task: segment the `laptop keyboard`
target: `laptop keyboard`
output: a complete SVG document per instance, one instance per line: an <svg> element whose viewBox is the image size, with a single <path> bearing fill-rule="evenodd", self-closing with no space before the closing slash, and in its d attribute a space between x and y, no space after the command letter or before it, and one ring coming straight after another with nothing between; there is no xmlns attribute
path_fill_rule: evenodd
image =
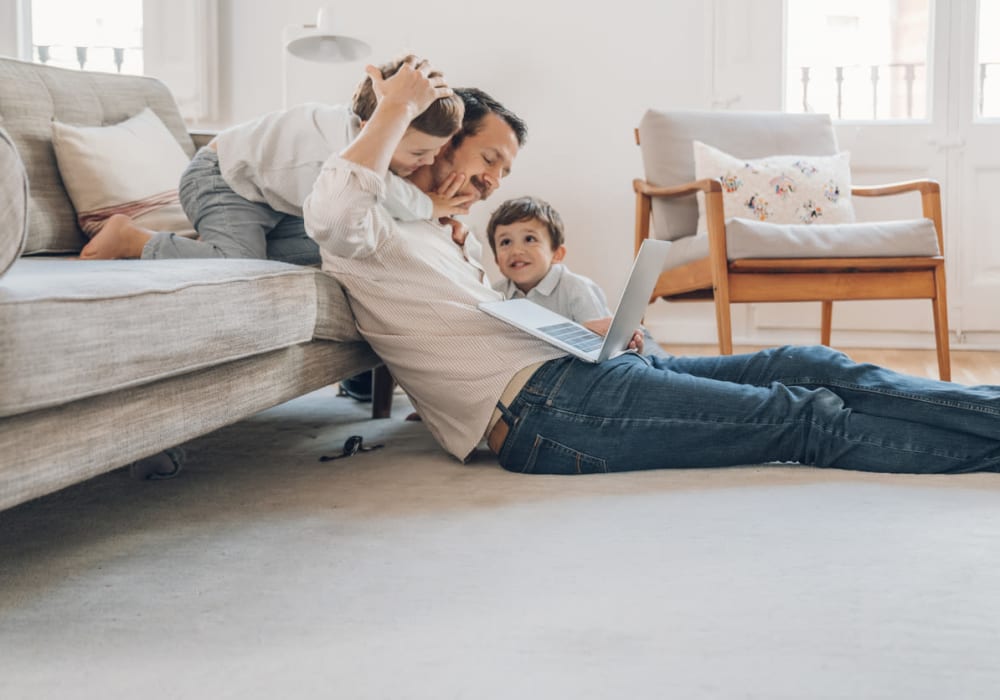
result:
<svg viewBox="0 0 1000 700"><path fill-rule="evenodd" d="M539 330L572 346L582 351L587 352L599 349L603 345L604 338L600 335L569 322L539 327Z"/></svg>

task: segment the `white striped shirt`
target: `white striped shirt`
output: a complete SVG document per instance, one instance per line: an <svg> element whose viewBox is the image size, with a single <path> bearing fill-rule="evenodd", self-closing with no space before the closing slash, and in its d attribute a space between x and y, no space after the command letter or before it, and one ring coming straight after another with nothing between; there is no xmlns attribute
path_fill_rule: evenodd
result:
<svg viewBox="0 0 1000 700"><path fill-rule="evenodd" d="M481 271L452 240L450 228L430 221L402 222L394 220L384 208L385 183L374 171L334 155L326 162L303 208L307 232L320 246L324 270L335 277L345 289L359 329L405 391L436 440L449 452L463 461L482 440L494 406L509 381L522 367L561 356L565 353L478 310L478 303L502 298L484 283Z"/></svg>

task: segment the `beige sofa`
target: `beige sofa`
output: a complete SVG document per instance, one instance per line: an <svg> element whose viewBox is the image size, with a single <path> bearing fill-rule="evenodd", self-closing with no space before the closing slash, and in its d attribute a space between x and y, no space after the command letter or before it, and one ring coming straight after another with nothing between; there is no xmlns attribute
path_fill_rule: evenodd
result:
<svg viewBox="0 0 1000 700"><path fill-rule="evenodd" d="M380 360L360 337L341 287L315 269L255 260L83 261L74 258L85 241L59 173L51 141L51 120L78 125L115 125L148 106L162 119L189 157L197 149L167 88L155 79L65 70L0 58L0 288L0 510L141 459L285 401L378 365Z"/></svg>

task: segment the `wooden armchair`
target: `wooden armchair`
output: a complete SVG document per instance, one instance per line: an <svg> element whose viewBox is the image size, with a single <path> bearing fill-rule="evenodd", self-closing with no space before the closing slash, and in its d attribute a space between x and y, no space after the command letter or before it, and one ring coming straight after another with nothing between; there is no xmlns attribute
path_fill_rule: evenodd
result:
<svg viewBox="0 0 1000 700"><path fill-rule="evenodd" d="M721 112L648 112L636 132L636 141L642 148L647 178L632 181L636 197L635 249L650 235L651 219L658 236L674 240L671 257L657 283L650 301L714 300L720 353L732 354L730 303L821 301L821 343L830 345L833 301L928 298L932 303L940 379L951 380L940 191L937 182L922 180L877 187L852 187L851 194L857 197L880 197L912 192L921 193L923 220L842 225L831 233L828 225L798 226L794 249L782 250L783 238L762 246L759 231L754 232L752 223L724 217L722 184L714 179L695 180L691 144L696 139L748 159L778 154L833 155L838 148L828 115ZM844 235L856 237L864 251L866 243L877 238L883 247L876 254L840 256L835 243ZM693 236L697 214L695 194L704 194L708 236ZM803 231L821 237L826 245L811 249L802 239ZM897 232L905 243L897 255L891 245ZM913 248L914 232L922 234L924 243Z"/></svg>

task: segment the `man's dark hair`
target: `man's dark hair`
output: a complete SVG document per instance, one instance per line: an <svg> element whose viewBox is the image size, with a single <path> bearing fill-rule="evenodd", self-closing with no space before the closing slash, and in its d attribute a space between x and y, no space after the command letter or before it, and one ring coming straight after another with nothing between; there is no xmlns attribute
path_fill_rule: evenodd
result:
<svg viewBox="0 0 1000 700"><path fill-rule="evenodd" d="M496 257L496 228L501 225L508 225L522 221L537 220L546 226L550 236L551 247L554 251L564 244L564 225L560 215L548 202L536 197L527 196L505 201L492 213L487 226L488 241L492 251Z"/></svg>
<svg viewBox="0 0 1000 700"><path fill-rule="evenodd" d="M463 119L462 98L454 95L437 99L423 112L414 119L410 124L414 129L435 137L450 137L461 128ZM369 120L377 107L377 99L375 95L371 78L366 76L358 85L352 98L351 109L363 121ZM410 54L378 66L384 80L396 74L405 61L416 57ZM441 72L433 71L428 77L440 76Z"/></svg>
<svg viewBox="0 0 1000 700"><path fill-rule="evenodd" d="M510 110L482 90L474 88L455 88L454 92L463 100L465 110L462 127L453 137L451 144L456 149L466 137L474 135L480 131L483 126L482 122L490 113L495 114L506 122L515 133L519 147L523 147L527 136L527 126L525 122Z"/></svg>

